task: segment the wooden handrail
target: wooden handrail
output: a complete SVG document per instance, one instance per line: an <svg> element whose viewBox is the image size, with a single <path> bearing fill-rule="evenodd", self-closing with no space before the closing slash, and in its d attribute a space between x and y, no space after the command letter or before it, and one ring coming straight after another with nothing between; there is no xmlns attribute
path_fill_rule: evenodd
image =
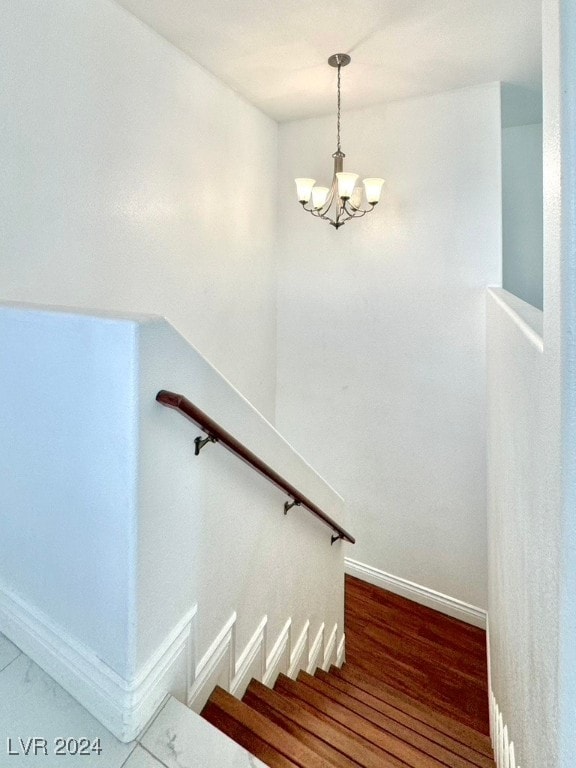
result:
<svg viewBox="0 0 576 768"><path fill-rule="evenodd" d="M249 465L283 491L292 499L293 503L284 505L285 512L295 505L304 507L331 528L335 534L332 538L332 542L342 539L355 544L355 539L336 522L280 475L184 396L165 390L160 390L156 396L156 400L163 405L178 411L194 423L209 436L205 441L196 438L196 455L202 446L209 441L221 443L225 448Z"/></svg>

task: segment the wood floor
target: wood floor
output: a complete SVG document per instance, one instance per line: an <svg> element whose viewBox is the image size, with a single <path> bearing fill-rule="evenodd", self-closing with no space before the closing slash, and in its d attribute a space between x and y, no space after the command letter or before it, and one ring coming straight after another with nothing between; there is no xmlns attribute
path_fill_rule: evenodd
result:
<svg viewBox="0 0 576 768"><path fill-rule="evenodd" d="M314 676L301 672L296 682L281 674L272 690L253 679L241 702L217 687L201 714L272 768L341 768L495 768L488 733L487 682L485 632L350 577L346 577L346 663L341 669L317 670Z"/></svg>

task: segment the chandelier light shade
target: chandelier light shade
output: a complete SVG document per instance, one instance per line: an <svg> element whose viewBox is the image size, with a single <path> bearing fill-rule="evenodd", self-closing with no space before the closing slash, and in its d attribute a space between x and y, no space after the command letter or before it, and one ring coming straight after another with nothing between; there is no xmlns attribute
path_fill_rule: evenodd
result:
<svg viewBox="0 0 576 768"><path fill-rule="evenodd" d="M349 64L351 60L349 54L333 54L328 60L328 64L338 69L337 86L337 150L332 156L334 160L334 173L331 187L315 186L317 180L310 178L295 178L298 200L303 208L314 216L329 222L337 230L352 218L359 218L371 212L379 201L384 180L380 178L367 178L363 180L363 188L357 184L359 174L344 172L343 167L344 154L341 150L340 131L341 109L341 68Z"/></svg>

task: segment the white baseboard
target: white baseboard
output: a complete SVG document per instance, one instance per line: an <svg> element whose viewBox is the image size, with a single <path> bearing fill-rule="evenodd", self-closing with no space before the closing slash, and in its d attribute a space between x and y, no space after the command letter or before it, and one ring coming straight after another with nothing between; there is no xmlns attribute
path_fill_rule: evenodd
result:
<svg viewBox="0 0 576 768"><path fill-rule="evenodd" d="M344 664L345 660L345 634L343 633L337 648L336 667L340 667Z"/></svg>
<svg viewBox="0 0 576 768"><path fill-rule="evenodd" d="M320 664L323 658L324 636L325 625L322 623L314 640L310 649L306 671L310 674L314 674L316 669Z"/></svg>
<svg viewBox="0 0 576 768"><path fill-rule="evenodd" d="M336 662L337 638L337 624L335 624L331 633L325 646L322 664L322 668L324 671L328 671L330 667Z"/></svg>
<svg viewBox="0 0 576 768"><path fill-rule="evenodd" d="M509 730L499 706L492 688L492 683L490 659L490 631L488 622L487 635L488 671L490 736L494 753L494 757L497 768L521 768L517 761L514 744L509 735Z"/></svg>
<svg viewBox="0 0 576 768"><path fill-rule="evenodd" d="M310 621L307 620L301 633L292 650L290 660L290 665L288 673L288 676L294 680L297 676L299 671L307 667L309 655L309 635Z"/></svg>
<svg viewBox="0 0 576 768"><path fill-rule="evenodd" d="M481 628L486 629L486 611L457 599L434 590L388 573L350 558L345 558L345 572L360 579L452 617Z"/></svg>
<svg viewBox="0 0 576 768"><path fill-rule="evenodd" d="M126 680L105 664L89 649L58 626L39 610L4 588L0 588L0 630L29 657L75 698L122 742L130 742L141 732L169 692L178 687L178 681L186 678L190 649L189 645L196 608L192 608L171 631L140 672L134 679Z"/></svg>
<svg viewBox="0 0 576 768"><path fill-rule="evenodd" d="M272 687L280 673L287 673L290 665L290 652L291 630L292 621L290 617L286 622L266 660L266 669L262 681L267 687Z"/></svg>
<svg viewBox="0 0 576 768"><path fill-rule="evenodd" d="M520 768L516 761L515 748L513 741L509 737L508 727L505 722L491 687L490 688L490 706L491 726L492 744L494 751L495 761L497 768Z"/></svg>
<svg viewBox="0 0 576 768"><path fill-rule="evenodd" d="M235 611L224 625L208 649L197 664L192 663L193 673L192 678L189 684L188 697L188 706L195 711L200 712L215 686L219 685L227 690L231 689L234 673L235 624L237 617Z"/></svg>
<svg viewBox="0 0 576 768"><path fill-rule="evenodd" d="M491 692L491 659L490 636L490 626L489 617L487 614L486 633L486 643L487 665L487 672L489 689ZM490 737L493 745L494 744L493 721L493 705L492 696L490 693L489 698L489 719Z"/></svg>
<svg viewBox="0 0 576 768"><path fill-rule="evenodd" d="M265 651L266 645L267 616L264 616L253 635L235 664L235 674L230 687L230 692L238 698L242 697L251 679L254 677L261 680L265 673L266 669Z"/></svg>

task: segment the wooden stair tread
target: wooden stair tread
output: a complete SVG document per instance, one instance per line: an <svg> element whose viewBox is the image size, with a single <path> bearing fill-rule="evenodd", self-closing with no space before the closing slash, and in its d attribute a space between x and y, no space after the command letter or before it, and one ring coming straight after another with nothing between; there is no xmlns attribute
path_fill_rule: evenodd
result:
<svg viewBox="0 0 576 768"><path fill-rule="evenodd" d="M313 708L299 703L275 690L271 690L253 680L248 687L244 700L257 709L294 734L299 733L305 743L317 750L336 767L388 768L388 766L403 767L403 765L379 750L371 750L363 744L361 739L353 734L348 734L329 718L324 717Z"/></svg>
<svg viewBox="0 0 576 768"><path fill-rule="evenodd" d="M476 729L487 728L488 714L488 699L486 691L472 681L453 674L439 666L430 664L423 660L398 658L372 641L364 639L360 643L356 637L347 637L347 660L353 666L361 667L372 675L422 701L433 704L433 706Z"/></svg>
<svg viewBox="0 0 576 768"><path fill-rule="evenodd" d="M231 717L214 704L208 702L202 712L202 717L253 755L258 758L271 768L300 768L298 766L257 736L239 721Z"/></svg>
<svg viewBox="0 0 576 768"><path fill-rule="evenodd" d="M353 615L348 614L346 621L347 636L361 643L368 641L383 651L393 654L399 659L403 659L410 663L419 661L433 667L440 666L448 670L453 674L471 681L485 689L487 685L487 665L486 658L472 658L459 651L434 644L431 640L405 634L402 627L387 626L374 621L361 620Z"/></svg>
<svg viewBox="0 0 576 768"><path fill-rule="evenodd" d="M412 721L409 717L407 722L401 722L385 713L371 707L366 703L342 691L335 688L317 677L301 672L298 677L298 681L308 686L348 709L371 723L378 728L413 746L429 756L454 768L469 768L473 765L483 768L491 768L490 761L485 760L480 754L472 755L478 759L473 760L462 755L460 749L449 749L434 740L429 739L412 726Z"/></svg>
<svg viewBox="0 0 576 768"><path fill-rule="evenodd" d="M280 674L276 684L277 689L312 706L331 718L341 725L362 737L368 742L391 754L403 763L412 768L445 768L445 764L433 757L424 753L413 745L377 727L367 720L348 709L333 699L304 685L295 682Z"/></svg>
<svg viewBox="0 0 576 768"><path fill-rule="evenodd" d="M374 677L364 670L346 664L341 670L334 666L329 670L334 676L352 684L378 699L391 704L417 719L450 735L454 738L471 746L478 751L489 756L493 755L489 737L482 731L475 729L423 702L414 698Z"/></svg>
<svg viewBox="0 0 576 768"><path fill-rule="evenodd" d="M447 642L430 627L424 625L420 631L411 633L393 616L387 617L372 613L372 605L367 602L365 606L356 605L354 610L348 611L346 618L346 630L373 638L379 642L386 641L391 648L402 643L409 647L425 651L431 660L454 668L483 682L487 669L486 647L471 650L464 644L459 644L454 638L452 643Z"/></svg>
<svg viewBox="0 0 576 768"><path fill-rule="evenodd" d="M458 634L459 640L466 639L484 648L485 642L485 634L484 630L461 620L442 613L432 608L413 601L353 576L345 574L345 586L347 599L356 600L361 595L368 599L375 605L392 607L400 613L404 622L408 614L417 617L428 624L437 626L442 633Z"/></svg>
<svg viewBox="0 0 576 768"><path fill-rule="evenodd" d="M366 691L333 674L327 673L318 669L314 677L370 707L380 713L415 731L422 736L454 753L466 759L471 763L482 768L487 768L493 765L491 757L491 750L487 748L479 750L473 748L452 734L450 728L447 734L442 727L442 723L434 719L434 712L430 719L436 723L435 727L407 713L403 710L381 698L377 698Z"/></svg>
<svg viewBox="0 0 576 768"><path fill-rule="evenodd" d="M283 700L293 705L293 711L301 710L306 713L307 728L325 738L329 738L334 747L364 768L406 768L406 763L387 751L382 749L366 740L363 736L347 728L316 708L308 702L285 692L275 689L275 693ZM423 762L422 768L429 768Z"/></svg>
<svg viewBox="0 0 576 768"><path fill-rule="evenodd" d="M487 689L486 669L485 664L480 672L471 668L464 669L462 663L453 655L432 652L428 645L413 638L409 639L392 630L371 625L361 630L353 621L347 620L347 640L370 656L391 657L401 663L415 668L423 674L429 675L437 670L447 678L478 689L485 693Z"/></svg>
<svg viewBox="0 0 576 768"><path fill-rule="evenodd" d="M473 680L485 688L487 683L487 663L485 654L470 654L465 649L440 645L437 640L417 634L406 634L403 624L400 631L394 630L394 625L371 615L369 620L349 610L347 617L347 634L354 633L361 639L367 638L396 653L401 657L410 657L418 659L426 658L427 663L448 668L454 673Z"/></svg>
<svg viewBox="0 0 576 768"><path fill-rule="evenodd" d="M202 716L273 768L277 765L288 768L295 766L302 768L331 768L331 764L274 723L221 688L216 687L202 712ZM250 741L255 735L254 748ZM262 743L267 746L262 752ZM241 737L246 741L240 741Z"/></svg>
<svg viewBox="0 0 576 768"><path fill-rule="evenodd" d="M436 611L350 576L346 576L347 615L360 613L365 617L374 618L378 623L382 618L388 626L401 626L404 634L430 638L445 648L463 649L467 654L475 655L485 660L486 656L486 648L485 631L454 618L441 614Z"/></svg>

